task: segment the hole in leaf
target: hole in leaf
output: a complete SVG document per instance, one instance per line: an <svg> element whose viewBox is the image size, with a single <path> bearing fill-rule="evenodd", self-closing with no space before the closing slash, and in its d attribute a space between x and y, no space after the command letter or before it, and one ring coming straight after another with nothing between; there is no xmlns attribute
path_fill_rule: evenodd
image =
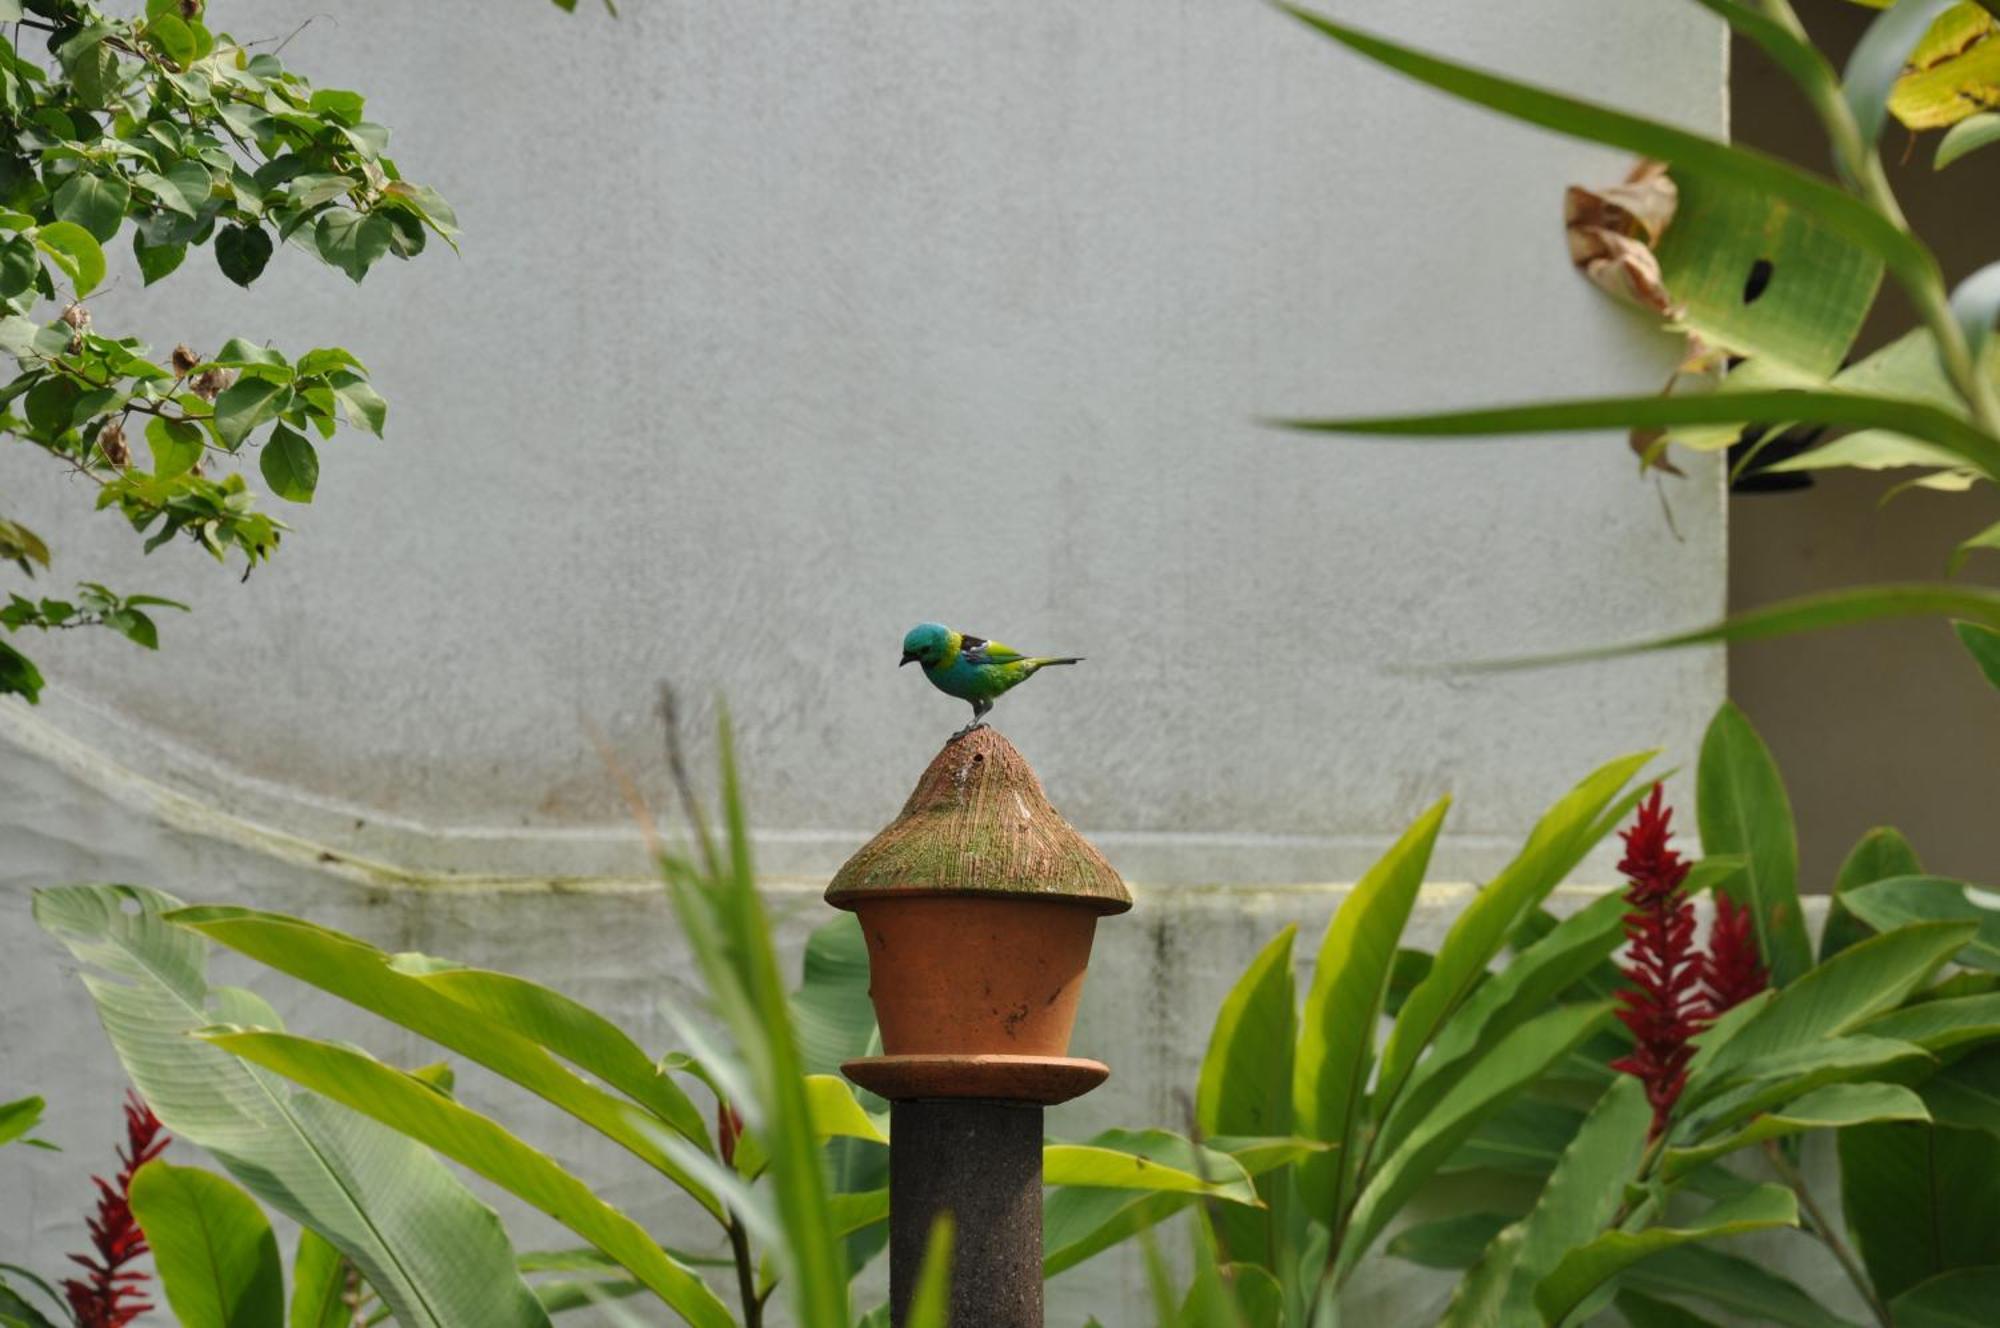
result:
<svg viewBox="0 0 2000 1328"><path fill-rule="evenodd" d="M1767 290L1773 275L1774 267L1770 260L1760 258L1754 262L1745 284L1742 299L1745 305L1753 303Z"/></svg>

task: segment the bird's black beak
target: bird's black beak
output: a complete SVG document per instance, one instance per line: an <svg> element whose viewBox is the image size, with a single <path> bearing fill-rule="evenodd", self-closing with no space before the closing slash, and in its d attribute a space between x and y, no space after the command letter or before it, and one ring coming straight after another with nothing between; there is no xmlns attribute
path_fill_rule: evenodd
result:
<svg viewBox="0 0 2000 1328"><path fill-rule="evenodd" d="M899 668L904 665L917 660L919 657L914 653L906 651L902 655L899 664Z"/></svg>

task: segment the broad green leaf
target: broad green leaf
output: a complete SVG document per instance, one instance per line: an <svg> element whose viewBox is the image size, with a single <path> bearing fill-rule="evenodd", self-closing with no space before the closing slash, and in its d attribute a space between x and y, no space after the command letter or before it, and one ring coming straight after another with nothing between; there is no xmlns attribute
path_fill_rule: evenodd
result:
<svg viewBox="0 0 2000 1328"><path fill-rule="evenodd" d="M1226 997L1218 1013L1198 1078L1195 1109L1196 1124L1203 1136L1288 1136L1293 1126L1293 1101L1298 1022L1292 963L1296 926L1288 926L1259 953ZM1282 1230L1279 1212L1294 1187L1290 1175L1278 1175L1259 1185L1258 1191L1271 1211L1259 1213L1222 1209L1212 1214L1234 1259L1259 1265L1272 1264Z"/></svg>
<svg viewBox="0 0 2000 1328"><path fill-rule="evenodd" d="M1956 634L1989 684L2000 689L2000 631L1970 622L1955 622L1953 626ZM2000 548L2000 524L1992 528L1995 546Z"/></svg>
<svg viewBox="0 0 2000 1328"><path fill-rule="evenodd" d="M1720 1328L1712 1321L1704 1318L1671 1301L1656 1299L1636 1291L1625 1290L1618 1293L1613 1302L1629 1328Z"/></svg>
<svg viewBox="0 0 2000 1328"><path fill-rule="evenodd" d="M319 460L312 443L301 434L281 423L275 427L259 453L260 472L274 495L287 501L304 504L312 501L319 477Z"/></svg>
<svg viewBox="0 0 2000 1328"><path fill-rule="evenodd" d="M1850 1234L1879 1296L1892 1301L1922 1281L1956 1269L2000 1263L2000 1138L1988 1133L1921 1124L1880 1124L1842 1130L1838 1137L1842 1204Z"/></svg>
<svg viewBox="0 0 2000 1328"><path fill-rule="evenodd" d="M319 1096L299 1092L191 1035L218 1020L280 1028L276 1015L246 992L207 987L204 938L163 919L179 902L159 892L128 886L84 886L38 891L34 904L36 922L70 949L85 968L84 981L126 1072L171 1133L206 1150L267 1206L319 1231L352 1260L404 1328L452 1328L469 1323L545 1328L546 1318L518 1276L500 1220L430 1153L402 1136Z"/></svg>
<svg viewBox="0 0 2000 1328"><path fill-rule="evenodd" d="M832 920L815 929L806 943L801 986L792 994L790 1006L804 1064L812 1074L836 1074L842 1061L869 1055L879 1044L873 1009L868 997L869 967L867 949L857 916L841 911Z"/></svg>
<svg viewBox="0 0 2000 1328"><path fill-rule="evenodd" d="M380 438L386 423L387 403L366 380L354 373L337 372L329 376L329 386L343 408L350 424L366 429Z"/></svg>
<svg viewBox="0 0 2000 1328"><path fill-rule="evenodd" d="M1889 1012L1862 1025L1860 1031L1868 1035L1911 1042L1935 1053L1972 1043L2000 1040L2000 992L1952 998L1928 1000Z"/></svg>
<svg viewBox="0 0 2000 1328"><path fill-rule="evenodd" d="M1807 1132L1884 1121L1928 1121L1929 1115L1921 1098L1906 1086L1885 1083L1834 1083L1805 1093L1781 1107L1755 1116L1745 1128L1697 1147L1669 1149L1662 1163L1662 1174L1671 1181L1729 1153L1770 1140Z"/></svg>
<svg viewBox="0 0 2000 1328"><path fill-rule="evenodd" d="M2000 1305L2000 1259L1993 1265L1955 1270L1924 1281L1895 1298L1889 1307L1897 1328L1988 1328L1994 1321L1995 1307Z"/></svg>
<svg viewBox="0 0 2000 1328"><path fill-rule="evenodd" d="M696 1328L729 1328L735 1320L717 1296L691 1271L664 1252L635 1222L597 1198L592 1188L488 1118L434 1091L420 1080L357 1051L308 1038L274 1032L209 1029L204 1040L359 1111L451 1159L554 1218L610 1256Z"/></svg>
<svg viewBox="0 0 2000 1328"><path fill-rule="evenodd" d="M1409 415L1288 419L1274 423L1296 431L1402 437L1478 437L1724 424L1735 426L1781 421L1851 428L1880 428L1928 441L1989 478L2000 479L2000 442L1951 410L1919 401L1839 390L1794 387L1757 391L1718 391L1696 395L1587 398Z"/></svg>
<svg viewBox="0 0 2000 1328"><path fill-rule="evenodd" d="M38 227L34 239L35 245L52 258L70 279L78 298L86 296L100 284L106 272L105 256L96 238L82 226L72 222L60 220Z"/></svg>
<svg viewBox="0 0 2000 1328"><path fill-rule="evenodd" d="M1467 1269L1478 1263L1487 1246L1515 1221L1505 1214L1489 1212L1467 1212L1416 1224L1403 1228L1387 1242L1386 1249L1389 1254L1426 1267L1442 1269ZM1513 1233L1513 1243L1519 1243L1519 1230Z"/></svg>
<svg viewBox="0 0 2000 1328"><path fill-rule="evenodd" d="M887 1144L888 1138L856 1099L854 1091L844 1079L829 1075L809 1075L805 1080L808 1108L815 1136L821 1139L838 1137L859 1139L878 1144Z"/></svg>
<svg viewBox="0 0 2000 1328"><path fill-rule="evenodd" d="M1374 1100L1378 1117L1388 1115L1419 1057L1453 1013L1465 1002L1506 940L1609 829L1604 814L1655 753L1643 752L1614 759L1588 776L1543 815L1514 859L1474 897L1450 929L1428 974L1405 1003L1385 1044Z"/></svg>
<svg viewBox="0 0 2000 1328"><path fill-rule="evenodd" d="M1482 982L1439 1032L1428 1055L1415 1067L1391 1116L1381 1129L1378 1151L1390 1149L1432 1110L1439 1098L1464 1076L1477 1073L1480 1057L1515 1027L1548 1009L1605 961L1622 942L1626 903L1620 894L1607 894L1560 922L1543 938L1519 952L1497 972Z"/></svg>
<svg viewBox="0 0 2000 1328"><path fill-rule="evenodd" d="M1450 802L1441 799L1415 821L1353 888L1330 922L1318 953L1301 1020L1293 1086L1296 1128L1333 1146L1333 1154L1307 1162L1297 1175L1300 1200L1306 1212L1330 1224L1346 1203L1346 1195L1358 1176L1355 1143L1361 1136L1376 1030L1399 939L1417 897L1435 840ZM1443 997L1433 1000L1434 1019L1442 1017ZM1406 1004L1402 1018L1412 1017Z"/></svg>
<svg viewBox="0 0 2000 1328"><path fill-rule="evenodd" d="M1982 112L1968 117L1953 126L1938 143L1933 164L1935 170L1942 170L1969 153L2000 141L2000 112Z"/></svg>
<svg viewBox="0 0 2000 1328"><path fill-rule="evenodd" d="M52 207L57 219L79 225L101 244L110 240L121 226L130 198L130 186L117 175L100 175L87 171L77 171L53 194Z"/></svg>
<svg viewBox="0 0 2000 1328"><path fill-rule="evenodd" d="M1693 172L1697 171L1788 201L1883 259L1906 280L1927 280L1935 267L1927 251L1872 208L1829 183L1762 154L1428 55L1287 4L1285 9L1306 24L1363 56L1461 99L1553 131L1613 146Z"/></svg>
<svg viewBox="0 0 2000 1328"><path fill-rule="evenodd" d="M1561 1006L1525 1023L1501 1040L1481 1061L1479 1073L1461 1079L1365 1181L1341 1246L1339 1265L1343 1275L1363 1256L1402 1206L1488 1114L1536 1078L1593 1029L1608 1012L1608 1005Z"/></svg>
<svg viewBox="0 0 2000 1328"><path fill-rule="evenodd" d="M1058 1167L1079 1169L1054 1173L1100 1176L1121 1184L1059 1185L1046 1198L1044 1222L1045 1276L1059 1273L1185 1209L1204 1194L1202 1175L1218 1178L1229 1194L1239 1202L1255 1202L1255 1191L1242 1167L1228 1156L1164 1130L1112 1130L1094 1137L1070 1160L1056 1154ZM1176 1172L1180 1189L1128 1188L1139 1170L1133 1156L1148 1160L1147 1169ZM1059 1145L1051 1145L1044 1153L1045 1180L1053 1181L1049 1159Z"/></svg>
<svg viewBox="0 0 2000 1328"><path fill-rule="evenodd" d="M199 426L183 421L156 416L146 423L146 438L153 457L155 475L164 479L187 473L200 461L204 448L205 436Z"/></svg>
<svg viewBox="0 0 2000 1328"><path fill-rule="evenodd" d="M1791 806L1776 764L1750 722L1733 703L1725 702L1712 720L1703 740L1697 774L1697 811L1702 843L1707 852L1742 855L1748 862L1743 873L1721 888L1736 902L1752 910L1762 957L1774 985L1783 987L1812 966L1811 948L1797 889L1798 850Z"/></svg>
<svg viewBox="0 0 2000 1328"><path fill-rule="evenodd" d="M1879 827L1868 831L1850 853L1837 874L1827 917L1821 936L1819 959L1823 962L1872 933L1872 929L1852 915L1846 907L1845 896L1851 891L1883 879L1921 874L1921 866L1913 849L1900 833L1892 828Z"/></svg>
<svg viewBox="0 0 2000 1328"><path fill-rule="evenodd" d="M1820 1043L1854 1031L1868 1018L1894 1007L1925 983L1973 934L1972 924L1927 923L1905 926L1859 942L1823 964L1814 967L1755 1011L1705 1062L1693 1065L1683 1102L1691 1107L1734 1079L1764 1077L1770 1063L1781 1054L1814 1054Z"/></svg>
<svg viewBox="0 0 2000 1328"><path fill-rule="evenodd" d="M1844 72L1843 91L1860 132L1863 146L1872 152L1887 117L1889 99L1915 47L1934 21L1958 0L1900 0L1872 23L1850 56Z"/></svg>
<svg viewBox="0 0 2000 1328"><path fill-rule="evenodd" d="M214 426L223 443L231 449L237 448L259 427L278 416L291 392L286 385L266 378L246 375L220 393L214 403Z"/></svg>
<svg viewBox="0 0 2000 1328"><path fill-rule="evenodd" d="M1201 1148L1164 1130L1131 1131L1113 1130L1086 1144L1047 1144L1044 1149L1044 1181L1046 1185L1196 1194L1250 1206L1259 1203L1247 1172L1234 1158L1212 1149Z"/></svg>
<svg viewBox="0 0 2000 1328"><path fill-rule="evenodd" d="M1556 1166L1533 1209L1515 1225L1514 1239L1493 1244L1461 1283L1439 1328L1500 1328L1534 1320L1533 1290L1569 1250L1590 1240L1611 1223L1646 1151L1652 1111L1639 1080L1623 1075L1602 1096Z"/></svg>
<svg viewBox="0 0 2000 1328"><path fill-rule="evenodd" d="M363 279L369 267L388 252L393 226L385 217L372 213L362 214L343 207L333 207L321 214L315 226L314 238L318 253L329 264L341 269L357 283Z"/></svg>
<svg viewBox="0 0 2000 1328"><path fill-rule="evenodd" d="M45 1100L38 1096L30 1096L0 1104L0 1147L24 1137L39 1121L45 1109Z"/></svg>
<svg viewBox="0 0 2000 1328"><path fill-rule="evenodd" d="M182 1328L275 1328L284 1318L283 1277L276 1239L265 1216L251 1197L222 1176L194 1167L179 1167L158 1159L144 1165L133 1177L129 1194L133 1214L144 1232L169 1305Z"/></svg>
<svg viewBox="0 0 2000 1328"><path fill-rule="evenodd" d="M1968 884L1940 877L1908 876L1874 882L1850 892L1844 899L1851 911L1868 924L1884 931L1914 922L1961 922L1973 929L1963 952L1954 957L1958 963L1989 971L2000 971L2000 897Z"/></svg>
<svg viewBox="0 0 2000 1328"><path fill-rule="evenodd" d="M1773 1228L1797 1225L1797 1200L1790 1190L1774 1185L1760 1185L1736 1199L1716 1204L1687 1227L1656 1226L1637 1231L1614 1230L1604 1233L1570 1251L1535 1289L1534 1299L1545 1325L1561 1325L1600 1286L1627 1268L1655 1254L1682 1245Z"/></svg>
<svg viewBox="0 0 2000 1328"><path fill-rule="evenodd" d="M569 1070L537 1039L516 1030L514 1022L491 1008L455 999L473 970L420 971L430 965L393 957L352 937L296 919L240 907L216 906L177 910L170 921L427 1038L523 1087L618 1144L679 1185L720 1220L722 1203L666 1154L619 1099ZM577 1043L594 1040L596 1031L580 1025L563 1031ZM514 1009L531 1014L533 993L522 993ZM469 1017L469 1007L484 1017Z"/></svg>
<svg viewBox="0 0 2000 1328"><path fill-rule="evenodd" d="M1979 1129L2000 1137L2000 1047L1979 1049L1932 1075L1919 1086L1919 1093L1937 1123L1968 1129Z"/></svg>
<svg viewBox="0 0 2000 1328"><path fill-rule="evenodd" d="M1664 1251L1626 1269L1620 1278L1621 1284L1658 1297L1692 1298L1748 1320L1798 1328L1854 1328L1854 1324L1827 1309L1795 1283L1757 1262L1696 1243Z"/></svg>
<svg viewBox="0 0 2000 1328"><path fill-rule="evenodd" d="M1737 1086L1703 1098L1683 1097L1690 1108L1673 1134L1676 1143L1689 1146L1715 1137L1737 1125L1822 1088L1864 1080L1921 1075L1935 1061L1916 1043L1857 1034L1812 1042L1766 1056L1745 1068Z"/></svg>
<svg viewBox="0 0 2000 1328"><path fill-rule="evenodd" d="M352 1312L344 1301L347 1265L337 1249L309 1228L301 1231L293 1263L292 1289L286 1323L288 1328L351 1328Z"/></svg>
<svg viewBox="0 0 2000 1328"><path fill-rule="evenodd" d="M217 232L214 243L215 254L219 268L236 285L247 287L262 273L272 254L273 248L270 236L260 226L252 225L229 225Z"/></svg>

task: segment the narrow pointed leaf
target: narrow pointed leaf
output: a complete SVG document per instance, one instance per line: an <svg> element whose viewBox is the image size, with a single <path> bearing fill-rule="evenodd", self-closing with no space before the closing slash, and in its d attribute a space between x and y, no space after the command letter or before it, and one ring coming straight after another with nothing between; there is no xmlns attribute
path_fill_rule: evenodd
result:
<svg viewBox="0 0 2000 1328"><path fill-rule="evenodd" d="M1849 946L1873 933L1873 929L1855 917L1846 907L1845 895L1863 886L1892 877L1921 875L1922 868L1914 850L1900 833L1892 828L1879 827L1869 831L1851 851L1837 875L1826 921L1822 929L1819 958L1822 963Z"/></svg>
<svg viewBox="0 0 2000 1328"><path fill-rule="evenodd" d="M1940 877L1908 876L1874 882L1850 892L1844 899L1852 912L1868 924L1884 931L1915 922L1947 921L1965 923L1973 929L1963 950L1955 956L1957 962L1986 971L2000 972L2000 896L1962 882Z"/></svg>
<svg viewBox="0 0 2000 1328"><path fill-rule="evenodd" d="M1791 806L1776 764L1754 728L1735 704L1725 702L1712 720L1703 740L1697 775L1697 811L1702 843L1706 851L1739 855L1747 859L1745 871L1720 888L1752 911L1762 957L1773 984L1782 987L1807 970L1813 958L1797 886L1798 852Z"/></svg>
<svg viewBox="0 0 2000 1328"><path fill-rule="evenodd" d="M1843 1130L1838 1137L1842 1204L1852 1241L1882 1299L1891 1301L1928 1279L1958 1269L2000 1264L2000 1138L1987 1133L1920 1124L1879 1124Z"/></svg>
<svg viewBox="0 0 2000 1328"><path fill-rule="evenodd" d="M1928 1121L1928 1112L1921 1098L1908 1087L1883 1083L1832 1084L1800 1096L1783 1106L1756 1116L1744 1129L1697 1147L1669 1149L1661 1168L1667 1180L1675 1179L1714 1159L1759 1143L1811 1131L1885 1121Z"/></svg>
<svg viewBox="0 0 2000 1328"><path fill-rule="evenodd" d="M1969 153L2000 141L2000 112L1985 112L1970 116L1953 126L1938 143L1933 164L1935 170L1942 170Z"/></svg>
<svg viewBox="0 0 2000 1328"><path fill-rule="evenodd" d="M2000 689L2000 630L1968 622L1955 622L1952 627L1983 676L1991 686ZM2000 524L1990 530L1992 545L2000 548Z"/></svg>
<svg viewBox="0 0 2000 1328"><path fill-rule="evenodd" d="M1895 1298L1890 1307L1897 1328L1985 1328L1993 1322L1996 1306L2000 1306L2000 1263L1988 1266L1960 1269L1926 1280Z"/></svg>

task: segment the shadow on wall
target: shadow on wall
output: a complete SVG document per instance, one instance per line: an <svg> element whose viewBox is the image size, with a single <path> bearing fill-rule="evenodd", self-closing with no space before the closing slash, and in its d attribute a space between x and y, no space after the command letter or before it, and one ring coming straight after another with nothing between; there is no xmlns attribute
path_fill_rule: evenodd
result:
<svg viewBox="0 0 2000 1328"><path fill-rule="evenodd" d="M2000 820L1991 815L1994 782L2000 775L2000 706L1943 622L1918 620L1730 648L1729 694L1752 716L1784 770L1800 825L1801 889L1825 891L1853 843L1871 826L1891 823L1907 833L1929 871L1991 881L2000 860ZM1799 594L1868 582L1939 579L1955 542L2000 519L2000 499L1985 487L1971 494L1910 493L1881 508L1877 501L1900 477L1843 471L1821 472L1811 489L1731 496L1728 594L1732 611ZM1990 201L2000 194L2000 150L1969 157L1941 175L1931 170L1932 134L1897 161L1910 136L1893 125L1884 139L1894 185L1913 226L1934 245L1952 283L1999 256L1990 227L1968 225L1966 218L1990 216ZM1740 40L1732 51L1732 120L1735 139L1824 171L1827 153L1791 82ZM1841 61L1876 12L1856 5L1827 3L1808 7L1807 23L1830 56ZM1885 297L1863 332L1856 354L1872 350L1910 327L1915 317L1894 286L1885 286Z"/></svg>

